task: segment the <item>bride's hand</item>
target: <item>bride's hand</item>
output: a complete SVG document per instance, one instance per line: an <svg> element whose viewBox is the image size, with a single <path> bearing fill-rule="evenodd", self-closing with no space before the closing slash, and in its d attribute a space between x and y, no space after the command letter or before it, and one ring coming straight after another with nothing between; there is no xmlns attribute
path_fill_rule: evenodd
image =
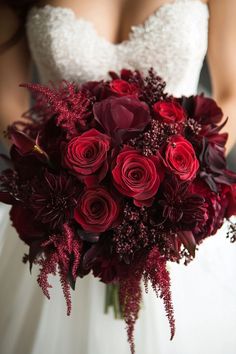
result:
<svg viewBox="0 0 236 354"><path fill-rule="evenodd" d="M210 69L213 95L219 105L224 110L225 117L229 117L228 122L224 129L225 131L229 132L229 137L227 145L228 152L230 151L236 142L236 60L236 23L235 19L236 9L236 0L209 0L210 17L209 30L209 36L208 59Z"/></svg>
<svg viewBox="0 0 236 354"><path fill-rule="evenodd" d="M26 89L19 87L19 84L25 82L29 82L31 77L31 71L30 56L26 39L24 35L13 45L12 45L7 48L6 44L10 38L12 38L17 31L20 25L20 22L16 14L6 6L0 4L0 22L1 26L0 31L0 139L7 148L9 147L10 143L8 139L4 138L3 133L7 126L15 121L20 119L23 112L27 110L29 106L29 94Z"/></svg>

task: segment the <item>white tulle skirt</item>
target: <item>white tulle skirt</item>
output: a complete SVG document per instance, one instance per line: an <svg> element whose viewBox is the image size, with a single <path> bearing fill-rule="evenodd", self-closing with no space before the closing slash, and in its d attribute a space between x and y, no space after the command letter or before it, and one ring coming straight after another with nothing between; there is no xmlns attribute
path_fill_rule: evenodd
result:
<svg viewBox="0 0 236 354"><path fill-rule="evenodd" d="M18 238L14 229L10 226L8 216L9 207L1 205L0 212L0 354L9 354L130 354L129 347L126 338L125 326L122 320L115 320L112 312L105 316L104 311L105 285L90 276L77 282L76 290L72 292L72 315L67 318L65 302L59 282L56 278L51 278L52 289L50 301L44 297L36 281L37 268L30 275L28 267L21 262L23 254L27 252L27 247ZM156 297L151 288L148 294L143 294L143 306L135 329L136 354L236 354L236 245L229 242L226 238L226 224L217 235L205 241L196 256L195 260L188 266L173 264L169 265L172 282L172 293L176 322L176 334L174 339L170 342L169 326L164 312L162 301Z"/></svg>

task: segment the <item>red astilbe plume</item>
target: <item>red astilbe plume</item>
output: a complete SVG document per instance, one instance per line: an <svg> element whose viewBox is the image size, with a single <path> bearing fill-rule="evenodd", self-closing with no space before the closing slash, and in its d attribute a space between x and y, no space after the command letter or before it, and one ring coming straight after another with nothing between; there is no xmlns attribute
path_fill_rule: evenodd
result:
<svg viewBox="0 0 236 354"><path fill-rule="evenodd" d="M38 84L23 84L20 86L28 88L31 92L35 100L35 103L32 109L28 112L28 116L34 117L34 114L40 120L44 122L56 115L56 125L62 128L66 133L67 138L71 138L76 135L78 135L78 131L89 128L87 127L92 105L94 99L88 91L79 87L78 84L62 81L57 88L51 83L52 88Z"/></svg>
<svg viewBox="0 0 236 354"><path fill-rule="evenodd" d="M142 271L138 270L125 279L121 280L119 284L119 297L123 315L127 328L128 341L130 345L130 350L132 354L135 354L134 333L134 327L137 320L139 311L142 298L141 280L142 276Z"/></svg>
<svg viewBox="0 0 236 354"><path fill-rule="evenodd" d="M48 241L44 242L41 246L45 248L45 256L34 262L41 266L40 273L38 277L38 283L46 297L50 300L49 288L53 287L51 286L48 281L49 274L56 275L58 269L58 271L63 291L67 306L67 315L70 315L71 311L71 306L70 283L69 284L70 268L72 263L72 268L71 272L73 281L76 280L78 268L80 263L82 242L79 239L75 238L75 234L73 229L67 224L63 224L63 231L61 235L54 235L50 236Z"/></svg>
<svg viewBox="0 0 236 354"><path fill-rule="evenodd" d="M171 296L171 292L170 288L171 286L169 273L166 267L166 257L161 255L156 245L150 252L147 258L144 274L144 280L146 292L147 292L147 286L148 280L150 281L153 289L158 297L162 298L164 303L166 314L170 325L171 335L171 340L173 339L175 332L175 323L174 314Z"/></svg>

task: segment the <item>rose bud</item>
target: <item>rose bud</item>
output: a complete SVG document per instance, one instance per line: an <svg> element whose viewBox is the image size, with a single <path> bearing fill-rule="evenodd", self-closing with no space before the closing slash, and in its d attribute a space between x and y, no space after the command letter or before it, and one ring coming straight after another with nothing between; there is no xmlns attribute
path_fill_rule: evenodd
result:
<svg viewBox="0 0 236 354"><path fill-rule="evenodd" d="M100 233L105 231L111 228L117 220L119 215L119 205L105 188L102 187L86 189L81 195L77 206L74 213L74 218L81 226L85 231L93 233Z"/></svg>
<svg viewBox="0 0 236 354"><path fill-rule="evenodd" d="M69 168L78 178L88 186L98 183L103 180L107 173L108 169L107 154L110 148L110 138L106 135L101 133L95 129L92 129L79 136L72 139L64 148L64 162L65 166Z"/></svg>
<svg viewBox="0 0 236 354"><path fill-rule="evenodd" d="M133 136L137 135L137 133L143 131L147 125L150 121L150 115L149 108L146 103L142 102L134 97L116 97L112 96L100 102L95 103L93 108L94 112L94 116L97 121L102 127L108 135L112 137L114 143L119 144L123 142L127 139Z"/></svg>
<svg viewBox="0 0 236 354"><path fill-rule="evenodd" d="M197 172L199 167L199 163L196 156L194 149L190 142L181 136L175 136L171 138L171 139L166 149L165 154L165 162L168 169L178 177L181 181L191 180L195 178Z"/></svg>
<svg viewBox="0 0 236 354"><path fill-rule="evenodd" d="M158 156L145 157L137 150L130 148L126 148L116 157L115 166L112 171L113 178L116 189L125 196L134 198L134 204L137 206L151 206L154 198L157 192L163 177L163 167Z"/></svg>
<svg viewBox="0 0 236 354"><path fill-rule="evenodd" d="M127 82L127 81L119 79L114 79L116 80L111 81L110 86L111 90L116 93L120 96L128 96L126 95L134 96L138 96L139 90L137 86L135 84Z"/></svg>
<svg viewBox="0 0 236 354"><path fill-rule="evenodd" d="M163 121L164 123L171 124L184 122L186 119L186 113L185 111L180 104L176 101L158 101L153 105L153 109L160 121Z"/></svg>

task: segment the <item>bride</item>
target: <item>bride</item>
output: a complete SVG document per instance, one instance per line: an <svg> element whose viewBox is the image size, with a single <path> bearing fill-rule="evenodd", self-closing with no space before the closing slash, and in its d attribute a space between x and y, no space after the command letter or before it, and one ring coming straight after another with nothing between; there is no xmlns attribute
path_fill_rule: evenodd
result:
<svg viewBox="0 0 236 354"><path fill-rule="evenodd" d="M31 80L31 62L35 62L41 82L45 83L62 79L73 80L80 82L105 78L109 70L119 71L123 67L145 71L152 66L167 82L167 91L177 96L195 94L204 57L207 51L212 81L213 95L230 119L226 128L231 134L228 144L229 151L236 140L235 130L236 100L236 45L235 0L131 0L56 0L46 1L0 0L1 45L0 66L0 124L2 130L30 106L28 93L17 85ZM120 320L115 320L112 313L104 314L105 285L89 276L79 281L72 295L73 308L71 317L67 317L62 291L56 278L50 279L53 286L50 302L44 297L36 281L37 268L30 275L28 267L21 263L22 255L27 252L27 247L18 238L8 219L8 208L0 205L0 314L0 354L109 354L129 354L124 323ZM169 342L169 330L162 303L151 290L145 295L135 333L137 354L234 354L236 346L236 248L226 238L227 227L225 224L218 234L206 240L201 246L194 261L187 266L174 264L168 264L172 282L172 293L177 331L173 341Z"/></svg>

